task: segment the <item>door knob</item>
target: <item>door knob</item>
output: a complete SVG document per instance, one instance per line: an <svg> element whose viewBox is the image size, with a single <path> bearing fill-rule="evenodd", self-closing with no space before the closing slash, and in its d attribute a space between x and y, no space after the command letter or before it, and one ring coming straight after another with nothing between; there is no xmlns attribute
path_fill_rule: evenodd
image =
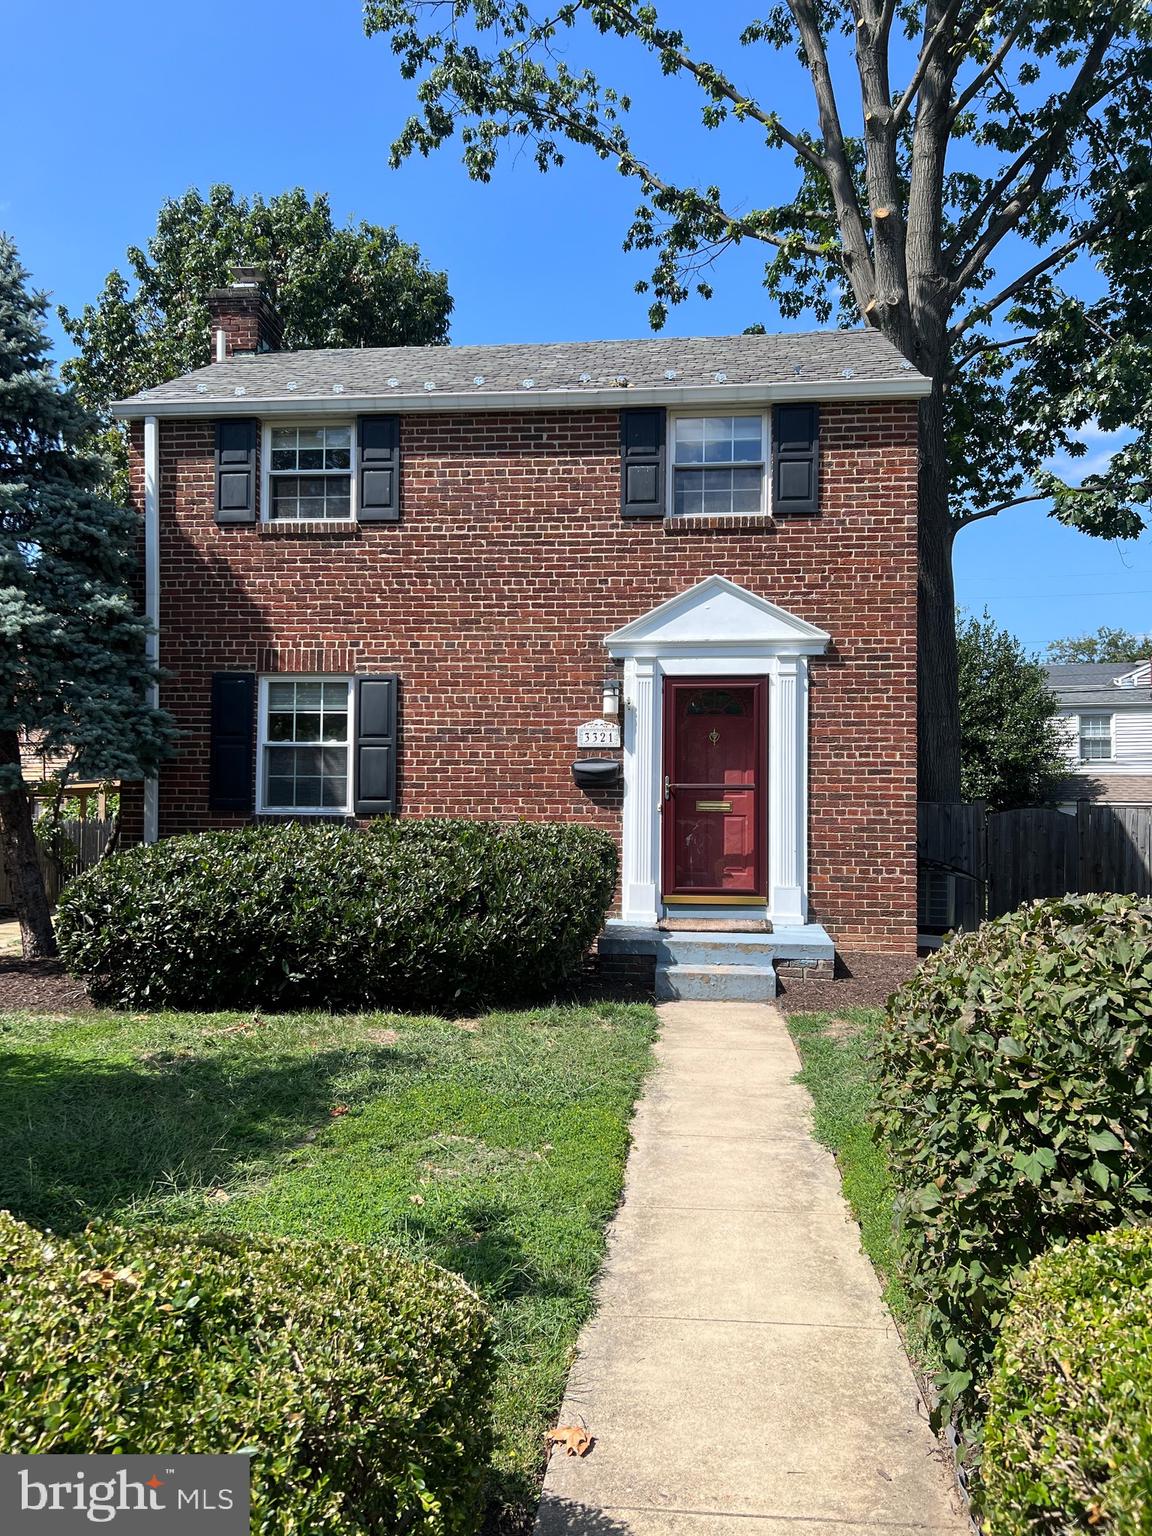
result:
<svg viewBox="0 0 1152 1536"><path fill-rule="evenodd" d="M670 798L670 777L666 774L664 777L664 799L667 800Z"/></svg>

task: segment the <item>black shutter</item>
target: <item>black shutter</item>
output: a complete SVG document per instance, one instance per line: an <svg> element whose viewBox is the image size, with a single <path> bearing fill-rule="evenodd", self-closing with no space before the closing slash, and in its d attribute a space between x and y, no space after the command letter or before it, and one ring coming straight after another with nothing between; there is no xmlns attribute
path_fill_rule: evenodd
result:
<svg viewBox="0 0 1152 1536"><path fill-rule="evenodd" d="M250 814L253 809L254 738L256 698L256 679L254 674L218 673L212 675L211 692L209 803L211 810Z"/></svg>
<svg viewBox="0 0 1152 1536"><path fill-rule="evenodd" d="M399 417L395 415L361 416L358 421L358 521L398 521L400 514L400 468Z"/></svg>
<svg viewBox="0 0 1152 1536"><path fill-rule="evenodd" d="M819 513L819 407L814 404L780 404L773 409L774 436L773 495L772 512L777 515L815 515Z"/></svg>
<svg viewBox="0 0 1152 1536"><path fill-rule="evenodd" d="M354 814L360 817L396 813L397 706L399 678L394 673L356 678L355 718L356 726L354 773Z"/></svg>
<svg viewBox="0 0 1152 1536"><path fill-rule="evenodd" d="M215 427L215 519L218 524L250 523L256 520L256 452L257 422L253 419L229 419L217 420Z"/></svg>
<svg viewBox="0 0 1152 1536"><path fill-rule="evenodd" d="M659 407L626 409L620 412L621 448L622 514L629 517L664 517L665 506L666 409Z"/></svg>

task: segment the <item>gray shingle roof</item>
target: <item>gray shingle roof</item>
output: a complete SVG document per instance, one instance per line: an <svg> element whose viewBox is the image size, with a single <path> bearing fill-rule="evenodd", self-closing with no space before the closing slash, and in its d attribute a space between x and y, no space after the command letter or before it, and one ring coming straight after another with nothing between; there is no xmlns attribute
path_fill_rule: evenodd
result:
<svg viewBox="0 0 1152 1536"><path fill-rule="evenodd" d="M339 349L281 352L239 356L167 382L119 403L123 414L143 414L143 406L180 402L196 403L317 399L343 394L351 398L423 398L446 393L476 397L478 405L489 395L511 393L523 396L561 390L575 395L618 389L625 399L630 390L669 391L728 385L803 385L819 398L819 384L834 384L836 394L848 394L853 383L885 381L912 396L922 392L923 378L878 331L868 330L803 333L482 346Z"/></svg>
<svg viewBox="0 0 1152 1536"><path fill-rule="evenodd" d="M1065 707L1100 708L1149 707L1152 691L1147 687L1117 687L1114 679L1131 675L1142 663L1129 661L1122 663L1093 663L1047 664L1045 668L1050 688Z"/></svg>

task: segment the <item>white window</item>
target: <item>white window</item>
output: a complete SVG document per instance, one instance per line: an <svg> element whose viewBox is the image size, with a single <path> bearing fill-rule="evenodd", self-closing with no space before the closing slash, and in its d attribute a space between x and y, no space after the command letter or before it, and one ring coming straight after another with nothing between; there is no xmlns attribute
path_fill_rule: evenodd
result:
<svg viewBox="0 0 1152 1536"><path fill-rule="evenodd" d="M1109 760L1113 758L1113 717L1108 714L1080 714L1079 719L1079 755L1082 762Z"/></svg>
<svg viewBox="0 0 1152 1536"><path fill-rule="evenodd" d="M671 512L678 516L724 516L762 513L765 509L767 418L763 411L744 415L673 416L672 421Z"/></svg>
<svg viewBox="0 0 1152 1536"><path fill-rule="evenodd" d="M272 521L348 520L352 515L353 430L350 423L327 425L271 425L265 431L264 450L268 470L266 480L266 519Z"/></svg>
<svg viewBox="0 0 1152 1536"><path fill-rule="evenodd" d="M261 681L259 748L259 809L264 812L302 813L346 813L350 812L352 711L352 680L345 678L294 677L290 678L266 678Z"/></svg>

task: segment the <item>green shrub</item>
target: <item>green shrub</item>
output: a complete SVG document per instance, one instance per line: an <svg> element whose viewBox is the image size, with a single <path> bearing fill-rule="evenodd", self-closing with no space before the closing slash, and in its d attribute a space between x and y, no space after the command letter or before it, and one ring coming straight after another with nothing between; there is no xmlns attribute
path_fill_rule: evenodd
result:
<svg viewBox="0 0 1152 1536"><path fill-rule="evenodd" d="M380 1532L470 1536L478 1527L489 1444L490 1359L485 1309L457 1276L386 1253L344 1244L124 1230L96 1225L74 1240L44 1235L0 1212L0 1453L231 1452L252 1448L252 1533L275 1536Z"/></svg>
<svg viewBox="0 0 1152 1536"><path fill-rule="evenodd" d="M1052 1252L1038 1260L1021 1281L1003 1324L990 1385L982 1467L987 1528L991 1536L1088 1536L1148 1536L1152 1529L1152 1229L1124 1228Z"/></svg>
<svg viewBox="0 0 1152 1536"><path fill-rule="evenodd" d="M570 824L387 819L366 830L286 824L173 838L124 852L84 873L68 886L59 905L58 931L64 962L88 981L96 998L126 1007L224 1008L286 1005L349 1009L379 1006L452 1009L543 994L574 971L600 931L614 890L618 858L612 838L598 830Z"/></svg>
<svg viewBox="0 0 1152 1536"><path fill-rule="evenodd" d="M944 1405L975 1406L964 1396L986 1379L991 1353L1012 1283L1031 1260L1055 1244L1121 1224L1152 1219L1149 1164L1152 1143L1152 902L1112 894L1036 902L954 940L938 951L892 999L878 1044L878 1119L896 1183L901 1274L908 1293L923 1309L925 1328L949 1368L939 1379Z"/></svg>

